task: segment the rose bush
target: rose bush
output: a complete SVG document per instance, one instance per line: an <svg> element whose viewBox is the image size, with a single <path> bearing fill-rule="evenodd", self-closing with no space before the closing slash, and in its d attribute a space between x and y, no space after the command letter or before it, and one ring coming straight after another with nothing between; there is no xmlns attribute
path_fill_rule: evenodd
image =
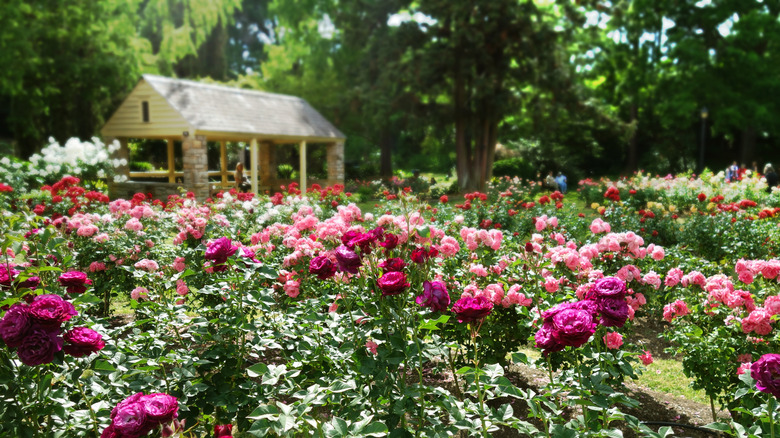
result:
<svg viewBox="0 0 780 438"><path fill-rule="evenodd" d="M171 431L187 423L195 434L207 435L226 423L249 435L335 434L372 435L414 433L424 436L447 436L464 429L485 435L504 427L537 437L553 433L610 433L621 406L636 403L621 394L621 381L652 361L652 353L628 340L636 317L669 318L670 335L686 355L685 370L717 397L728 398L739 388L737 355L761 356L774 347L774 317L780 307L771 282L780 271L768 257L774 245L753 242L777 233L776 217L759 196L747 203L749 186L729 187L721 199L703 204L698 195L706 192L707 202L720 196L713 182L640 178L593 186L598 204L588 218L559 193L545 194L514 179L501 179L486 193L473 193L458 201L430 205L401 190L371 213L361 211L340 188L313 187L302 194L295 184L269 197L224 192L202 204L188 194L159 203L140 193L131 199L106 201L79 189L78 180L68 179L46 191L44 204L11 199L18 211L2 224L4 260L0 277L3 304L8 306L0 323L4 375L14 376L14 396L22 401L0 425L11 436L68 423L76 435L116 429L148 434L150 413L129 401L120 417L110 407L138 393L167 394L178 399L175 421L168 419L170 404L155 405ZM548 369L552 379L541 394L525 394L503 376L503 366L512 362ZM713 222L718 221L717 239L732 242L732 248L717 251L697 242ZM522 398L537 423L515 416L502 397ZM757 255L733 260L734 278L723 272L721 259L709 263L709 256ZM539 362L526 359L517 349L535 344L545 352ZM627 426L652 436L635 418L624 416ZM586 408L584 417L564 417L576 404ZM759 236L749 239L743 224L758 224ZM124 307L127 318L117 321L110 313ZM434 377L453 381L451 386L437 384ZM42 414L34 416L26 407L35 405Z"/></svg>

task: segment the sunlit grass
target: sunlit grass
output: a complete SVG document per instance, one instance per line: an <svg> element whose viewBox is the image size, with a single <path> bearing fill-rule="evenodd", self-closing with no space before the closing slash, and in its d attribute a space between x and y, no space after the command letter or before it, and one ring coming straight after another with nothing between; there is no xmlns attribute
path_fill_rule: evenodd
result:
<svg viewBox="0 0 780 438"><path fill-rule="evenodd" d="M703 390L695 390L691 388L691 379L685 376L682 369L682 363L674 359L661 359L655 358L653 363L645 367L638 379L630 381L635 385L658 392L668 394L675 397L682 397L695 402L705 404L709 404L709 399ZM539 359L541 356L539 349L527 348L522 348L518 351L526 355L529 359L534 360Z"/></svg>
<svg viewBox="0 0 780 438"><path fill-rule="evenodd" d="M645 369L639 379L633 381L636 385L643 387L659 392L667 393L676 396L681 396L698 403L709 404L709 399L703 390L695 390L690 387L691 381L683 372L682 362L672 359L660 359L656 358L653 363L645 367Z"/></svg>

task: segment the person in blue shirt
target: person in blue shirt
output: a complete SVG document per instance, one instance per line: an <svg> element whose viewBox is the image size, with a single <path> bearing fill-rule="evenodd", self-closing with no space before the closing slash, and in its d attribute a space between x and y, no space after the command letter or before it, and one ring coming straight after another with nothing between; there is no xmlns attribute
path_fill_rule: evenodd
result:
<svg viewBox="0 0 780 438"><path fill-rule="evenodd" d="M555 179L558 185L558 187L561 193L566 193L567 189L567 180L566 176L561 173L563 172L558 172L558 174Z"/></svg>

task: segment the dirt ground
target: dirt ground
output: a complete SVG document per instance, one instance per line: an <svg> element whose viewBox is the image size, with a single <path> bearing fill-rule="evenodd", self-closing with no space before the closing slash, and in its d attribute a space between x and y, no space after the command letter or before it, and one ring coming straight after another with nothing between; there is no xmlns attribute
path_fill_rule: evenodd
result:
<svg viewBox="0 0 780 438"><path fill-rule="evenodd" d="M706 438L723 436L713 431L705 431L700 427L712 422L712 414L710 405L689 400L681 396L677 396L627 382L626 387L626 395L640 403L638 408L621 408L622 412L633 415L656 431L663 426L671 426L676 437ZM662 352L669 345L657 335L663 331L663 322L645 319L636 321L634 334L629 338L631 342L641 342L657 357L669 359L670 355ZM519 388L540 388L550 381L545 371L520 365L511 365L507 371L507 377ZM516 414L527 411L525 406L520 406L521 403L512 403ZM510 432L503 432L495 436L507 437L518 436ZM625 438L637 436L629 430L623 430ZM728 412L717 412L719 418L728 418Z"/></svg>

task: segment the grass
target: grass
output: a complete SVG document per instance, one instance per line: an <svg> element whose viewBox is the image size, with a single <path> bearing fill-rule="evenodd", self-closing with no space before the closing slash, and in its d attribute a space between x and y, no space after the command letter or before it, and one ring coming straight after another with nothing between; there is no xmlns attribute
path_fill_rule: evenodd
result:
<svg viewBox="0 0 780 438"><path fill-rule="evenodd" d="M682 363L673 359L660 359L656 358L653 363L645 367L638 379L632 381L635 385L658 392L665 393L675 397L682 397L695 402L709 405L709 399L703 390L694 390L691 386L691 379L685 376L682 369ZM541 357L540 350L531 348L522 348L518 351L523 353L530 359L536 360Z"/></svg>
<svg viewBox="0 0 780 438"><path fill-rule="evenodd" d="M660 359L656 358L652 364L648 365L639 379L633 381L636 385L676 396L681 396L693 401L704 404L709 404L709 399L703 390L695 390L691 388L691 380L684 375L681 362L673 359Z"/></svg>

